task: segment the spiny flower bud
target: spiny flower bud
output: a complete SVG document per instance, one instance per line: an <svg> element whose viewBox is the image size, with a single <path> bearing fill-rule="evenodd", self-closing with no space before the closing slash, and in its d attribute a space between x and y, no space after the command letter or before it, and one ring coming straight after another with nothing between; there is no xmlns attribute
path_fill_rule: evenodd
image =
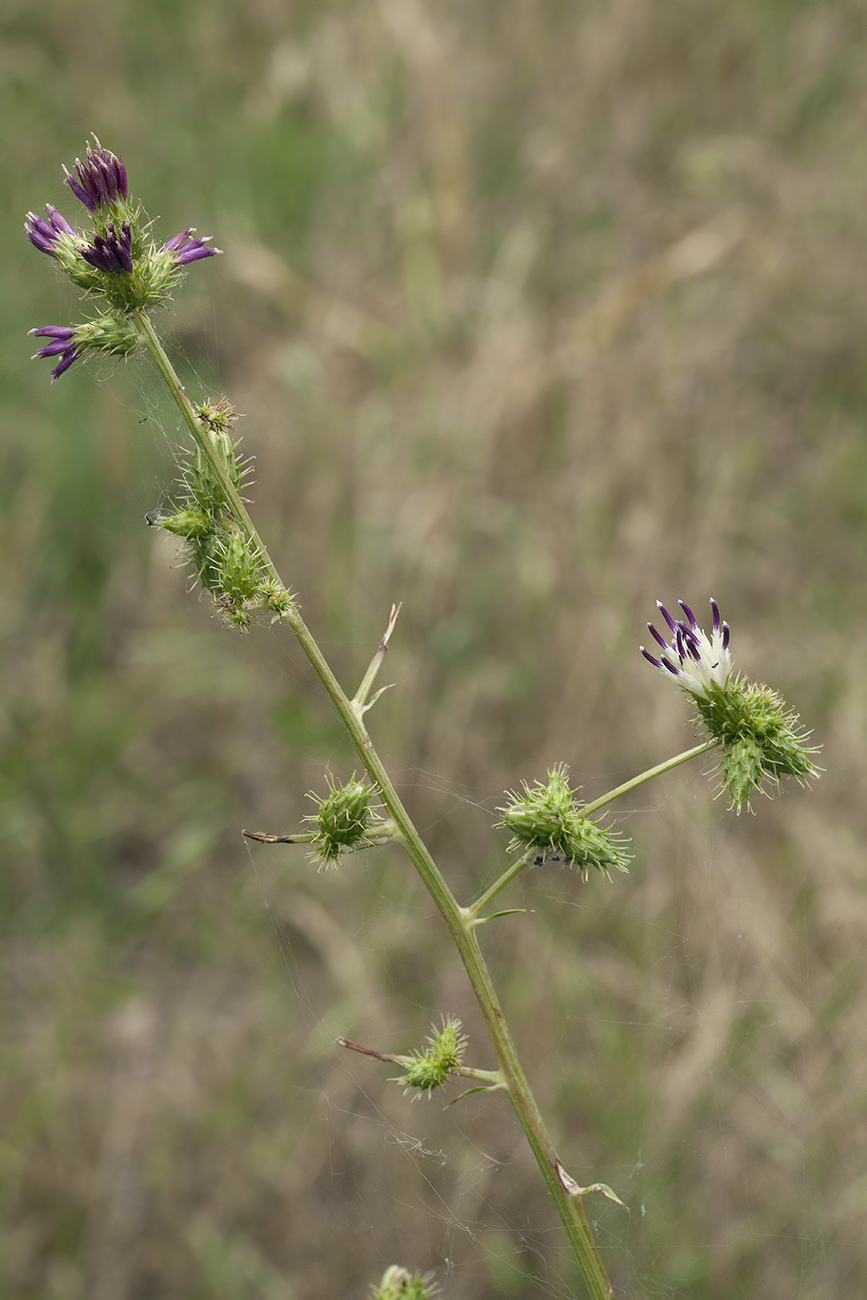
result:
<svg viewBox="0 0 867 1300"><path fill-rule="evenodd" d="M797 714L788 710L781 696L769 688L732 673L729 624L721 622L716 601L712 599L713 629L710 637L700 628L688 604L678 601L686 620L675 620L661 603L657 605L672 635L669 644L651 623L649 629L663 653L657 658L641 646L643 657L674 679L691 695L708 736L722 751L719 770L723 789L727 789L738 812L767 779L778 786L785 775L801 781L820 775L810 757L818 748L806 746L807 735L799 725Z"/></svg>
<svg viewBox="0 0 867 1300"><path fill-rule="evenodd" d="M230 508L223 486L200 449L196 448L189 455L183 474L184 495L187 501L196 505L214 518L219 517ZM233 485L240 490L250 473L251 467L250 459L239 456L239 443L217 424L210 426L210 436L214 449L221 460Z"/></svg>
<svg viewBox="0 0 867 1300"><path fill-rule="evenodd" d="M176 535L191 540L200 540L211 536L214 531L213 519L200 509L186 507L179 509L170 515L155 514L147 516L148 524L156 525Z"/></svg>
<svg viewBox="0 0 867 1300"><path fill-rule="evenodd" d="M586 882L591 865L608 877L611 866L626 873L630 855L625 851L625 838L605 828L585 815L568 783L568 766L562 763L549 771L547 786L537 781L532 788L524 781L522 795L508 790L509 805L496 810L504 815L497 825L511 831L513 838L508 847L509 853L537 849L536 862L539 866L545 859L562 859L568 866L577 868Z"/></svg>
<svg viewBox="0 0 867 1300"><path fill-rule="evenodd" d="M430 1096L433 1090L443 1085L461 1067L468 1039L462 1031L461 1021L454 1017L444 1018L440 1031L433 1026L433 1033L426 1038L429 1047L409 1053L411 1063L404 1065L404 1074L393 1081L403 1084L405 1093L414 1088Z"/></svg>
<svg viewBox="0 0 867 1300"><path fill-rule="evenodd" d="M215 576L214 587L236 605L242 605L255 599L258 593L260 578L259 556L253 552L247 539L238 531L231 533L225 540L218 538L212 556L212 566Z"/></svg>
<svg viewBox="0 0 867 1300"><path fill-rule="evenodd" d="M401 1266L392 1265L386 1271L378 1287L374 1286L371 1291L371 1300L436 1300L440 1293L438 1286L434 1283L432 1274L422 1275L412 1275Z"/></svg>
<svg viewBox="0 0 867 1300"><path fill-rule="evenodd" d="M292 610L296 603L294 595L279 583L272 581L266 581L260 584L258 595L263 609L273 613L272 623L277 621Z"/></svg>
<svg viewBox="0 0 867 1300"><path fill-rule="evenodd" d="M318 804L318 812L304 819L315 825L313 858L325 866L335 865L342 852L368 847L372 844L371 834L377 839L377 826L384 829L386 825L371 806L375 791L354 777L344 785L335 785L329 776L330 794L324 799L311 792L308 796Z"/></svg>
<svg viewBox="0 0 867 1300"><path fill-rule="evenodd" d="M239 417L239 413L235 410L227 397L223 396L216 402L207 401L200 404L195 408L198 418L212 430L227 433L232 428ZM238 445L234 443L233 448Z"/></svg>

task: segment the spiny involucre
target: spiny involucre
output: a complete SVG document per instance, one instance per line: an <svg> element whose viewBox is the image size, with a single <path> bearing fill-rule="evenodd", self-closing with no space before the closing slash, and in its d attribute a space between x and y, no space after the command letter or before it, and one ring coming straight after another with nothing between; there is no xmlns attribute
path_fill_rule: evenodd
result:
<svg viewBox="0 0 867 1300"><path fill-rule="evenodd" d="M624 837L588 817L568 783L568 766L561 764L549 770L547 784L536 782L532 787L523 782L523 794L507 790L508 804L496 810L502 814L502 820L497 825L510 831L513 837L508 846L508 852L536 851L537 865L548 859L560 859L569 867L577 868L586 882L591 866L607 876L611 867L628 872L629 855Z"/></svg>

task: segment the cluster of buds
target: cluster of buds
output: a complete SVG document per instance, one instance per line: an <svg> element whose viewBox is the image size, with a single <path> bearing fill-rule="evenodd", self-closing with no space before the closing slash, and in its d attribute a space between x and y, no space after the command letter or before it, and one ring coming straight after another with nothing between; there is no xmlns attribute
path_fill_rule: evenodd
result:
<svg viewBox="0 0 867 1300"><path fill-rule="evenodd" d="M610 878L610 867L626 872L630 855L625 851L625 838L587 817L568 782L568 766L561 764L549 771L547 785L537 781L532 788L524 781L522 794L507 790L509 804L496 810L502 814L502 820L497 825L510 831L513 837L508 847L509 852L534 853L535 866L547 860L563 861L567 866L578 870L586 882L591 866Z"/></svg>
<svg viewBox="0 0 867 1300"><path fill-rule="evenodd" d="M313 858L324 867L335 865L342 854L370 847L394 838L395 828L391 822L381 817L373 806L374 790L354 776L342 786L329 779L329 793L324 799L312 792L308 796L317 804L317 812L304 819L314 824L313 846Z"/></svg>
<svg viewBox="0 0 867 1300"><path fill-rule="evenodd" d="M411 1274L402 1266L392 1265L386 1271L380 1283L371 1289L371 1300L436 1300L440 1293L438 1288L434 1282L432 1274L423 1275Z"/></svg>
<svg viewBox="0 0 867 1300"><path fill-rule="evenodd" d="M30 211L25 220L25 231L31 243L42 253L52 258L68 278L90 296L102 298L108 309L97 320L67 327L50 326L30 331L35 335L52 341L39 349L33 358L59 358L51 373L52 383L77 360L90 354L126 356L135 348L139 337L129 318L131 313L166 304L190 263L219 252L188 228L160 245L152 238L150 223L144 220L141 206L129 197L127 171L121 159L103 147L94 135L94 146L88 144L84 161L76 159L73 172L66 171L66 182L87 211L92 228L77 231L52 204L46 205L44 217Z"/></svg>
<svg viewBox="0 0 867 1300"><path fill-rule="evenodd" d="M404 1093L415 1089L429 1097L435 1089L445 1084L462 1065L468 1039L462 1031L461 1020L451 1016L444 1019L438 1031L434 1025L432 1034L427 1037L428 1047L410 1053L408 1059L400 1059L405 1073L393 1081L404 1085Z"/></svg>
<svg viewBox="0 0 867 1300"><path fill-rule="evenodd" d="M716 601L711 597L712 631L709 636L699 625L690 607L683 600L678 602L684 617L676 620L659 601L657 605L671 635L668 640L649 622L649 629L660 650L655 654L640 646L643 657L686 690L696 706L700 722L721 753L719 770L723 789L727 790L738 813L756 790L766 793L765 784L780 785L783 776L790 776L802 782L819 774L810 757L818 751L806 745L807 735L799 726L797 715L788 710L782 698L770 688L734 674L730 651L730 628L721 619Z"/></svg>
<svg viewBox="0 0 867 1300"><path fill-rule="evenodd" d="M148 522L183 538L187 544L187 555L202 586L213 595L226 622L243 630L249 628L252 613L258 610L269 611L276 618L287 612L292 604L291 594L264 574L260 557L238 525L232 513L225 488L199 447L189 454L183 471L180 495L171 513L155 512L147 516ZM239 443L231 431L237 414L225 397L214 403L203 403L196 407L196 413L232 485L240 491L250 471L250 461L239 456Z"/></svg>

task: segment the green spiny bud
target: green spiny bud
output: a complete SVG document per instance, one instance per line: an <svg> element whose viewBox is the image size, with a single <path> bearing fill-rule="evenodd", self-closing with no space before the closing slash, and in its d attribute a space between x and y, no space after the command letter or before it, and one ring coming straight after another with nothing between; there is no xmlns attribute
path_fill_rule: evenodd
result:
<svg viewBox="0 0 867 1300"><path fill-rule="evenodd" d="M371 1291L371 1300L435 1300L439 1293L439 1289L434 1282L432 1274L422 1275L412 1275L405 1269L399 1266L393 1265L386 1270L378 1287L374 1286Z"/></svg>
<svg viewBox="0 0 867 1300"><path fill-rule="evenodd" d="M172 533L190 540L200 540L212 536L214 529L213 519L203 511L194 507L187 507L178 510L170 515L155 515L149 521Z"/></svg>
<svg viewBox="0 0 867 1300"><path fill-rule="evenodd" d="M549 770L547 786L537 781L533 787L523 782L523 795L508 790L509 805L496 809L504 815L497 825L510 831L513 837L508 847L510 853L538 849L537 864L548 858L563 859L568 866L577 868L586 881L591 866L608 876L611 867L627 872L629 856L624 847L624 837L606 829L585 815L568 782L568 766L561 764Z"/></svg>
<svg viewBox="0 0 867 1300"><path fill-rule="evenodd" d="M253 552L248 541L240 533L236 532L229 535L227 539L217 538L213 563L216 575L216 587L219 592L231 598L234 604L239 605L252 601L257 597L260 578L259 556Z"/></svg>
<svg viewBox="0 0 867 1300"><path fill-rule="evenodd" d="M219 594L220 571L217 558L216 537L214 531L200 536L191 535L188 539L188 552L189 558L204 589L215 595Z"/></svg>
<svg viewBox="0 0 867 1300"><path fill-rule="evenodd" d="M318 812L304 819L315 824L314 848L313 857L324 866L334 865L342 852L369 847L372 832L375 836L377 826L386 826L370 804L375 792L362 781L356 780L354 776L344 785L335 785L329 777L330 794L324 799L311 792L309 796L318 804Z"/></svg>
<svg viewBox="0 0 867 1300"><path fill-rule="evenodd" d="M190 454L182 476L183 491L188 503L196 506L216 518L230 511L225 491L209 462L197 447ZM237 441L218 427L210 429L210 436L214 449L224 464L230 481L240 490L251 469L250 460L239 457Z"/></svg>
<svg viewBox="0 0 867 1300"><path fill-rule="evenodd" d="M444 1018L440 1031L433 1027L433 1033L427 1037L428 1048L410 1053L411 1062L404 1066L405 1073L394 1081L404 1084L406 1093L414 1088L430 1096L433 1090L443 1085L455 1071L461 1067L468 1039L461 1031L461 1021L453 1017Z"/></svg>
<svg viewBox="0 0 867 1300"><path fill-rule="evenodd" d="M195 408L196 414L201 421L206 424L213 430L225 433L229 431L239 416L232 406L228 398L223 396L216 402L203 402Z"/></svg>
<svg viewBox="0 0 867 1300"><path fill-rule="evenodd" d="M266 581L259 586L259 595L263 608L273 613L278 617L286 614L293 608L295 601L291 593L279 583L271 581Z"/></svg>

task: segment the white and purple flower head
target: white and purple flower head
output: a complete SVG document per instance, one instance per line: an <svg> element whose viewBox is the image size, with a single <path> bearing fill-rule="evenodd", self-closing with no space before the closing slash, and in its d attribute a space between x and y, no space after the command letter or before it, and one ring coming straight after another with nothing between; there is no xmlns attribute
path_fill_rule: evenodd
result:
<svg viewBox="0 0 867 1300"><path fill-rule="evenodd" d="M729 647L730 631L727 623L721 622L717 602L712 597L710 601L713 613L713 629L710 637L700 627L690 607L683 601L678 602L686 618L675 620L661 603L657 604L671 634L670 642L665 640L653 624L648 623L649 630L663 652L657 657L641 646L641 652L648 661L675 679L692 694L707 697L713 689L724 689L728 682L732 669Z"/></svg>

